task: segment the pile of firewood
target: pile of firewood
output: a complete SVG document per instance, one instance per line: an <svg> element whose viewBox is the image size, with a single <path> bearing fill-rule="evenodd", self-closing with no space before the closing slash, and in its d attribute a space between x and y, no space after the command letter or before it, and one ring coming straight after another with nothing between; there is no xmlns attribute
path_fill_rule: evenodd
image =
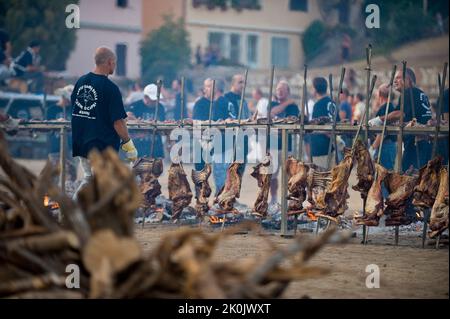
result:
<svg viewBox="0 0 450 319"><path fill-rule="evenodd" d="M129 168L122 164L114 151L107 150L101 154L94 151L89 157L95 176L79 193L78 202L74 202L51 182L58 171L48 163L38 178L9 156L5 141L0 131L0 165L4 171L0 175L0 297L21 298L249 298L270 298L280 296L291 281L324 275L329 270L305 267L305 263L327 242L342 242L349 234L338 234L331 228L315 239L298 238L282 250L271 245L266 255L248 259L222 262L213 262L212 256L219 241L225 236L234 233L236 229L230 228L220 233L204 233L200 228L180 229L165 236L157 248L146 256L134 236L133 221L135 211L142 201L142 195L135 181L135 176ZM50 215L50 208L43 204L45 195L58 203L62 218L58 219ZM73 279L67 271L74 267L79 269L79 288L70 288L66 285Z"/></svg>

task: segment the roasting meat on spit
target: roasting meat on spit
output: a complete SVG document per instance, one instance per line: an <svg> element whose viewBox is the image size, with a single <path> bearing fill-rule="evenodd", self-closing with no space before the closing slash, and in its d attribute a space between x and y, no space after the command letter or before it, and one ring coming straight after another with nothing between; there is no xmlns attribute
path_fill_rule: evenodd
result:
<svg viewBox="0 0 450 319"><path fill-rule="evenodd" d="M443 167L440 171L440 182L438 192L432 210L430 218L430 228L429 237L433 238L440 234L448 228L449 224L449 188L448 173L447 169Z"/></svg>
<svg viewBox="0 0 450 319"><path fill-rule="evenodd" d="M331 181L324 192L317 197L316 208L322 211L323 214L334 218L345 213L347 206L347 200L349 197L347 189L348 187L348 182L353 165L353 158L348 150L346 150L344 159L336 166L331 171Z"/></svg>
<svg viewBox="0 0 450 319"><path fill-rule="evenodd" d="M354 155L357 161L357 173L358 183L352 187L355 191L361 192L361 198L367 198L367 194L371 187L374 180L375 169L369 153L365 145L361 140L357 140L355 144L355 151Z"/></svg>
<svg viewBox="0 0 450 319"><path fill-rule="evenodd" d="M383 204L382 185L383 180L387 177L388 172L385 168L378 164L375 164L376 174L376 178L371 187L368 193L366 205L366 211L365 216L360 217L356 217L356 224L359 225L374 226L378 226L379 220L383 214L384 202Z"/></svg>
<svg viewBox="0 0 450 319"><path fill-rule="evenodd" d="M169 197L173 204L172 211L172 220L177 220L183 209L188 206L191 202L193 195L185 172L181 163L172 163L169 169L168 176L168 183Z"/></svg>
<svg viewBox="0 0 450 319"><path fill-rule="evenodd" d="M303 208L303 203L306 199L307 195L307 189L306 191L309 168L309 166L297 160L292 157L289 157L286 163L286 167L288 182L288 199L289 201L288 212L292 213L301 211Z"/></svg>
<svg viewBox="0 0 450 319"><path fill-rule="evenodd" d="M226 173L226 177L225 184L218 194L214 203L218 203L221 208L222 209L227 212L232 212L234 204L237 198L239 198L240 194L241 187L242 177L239 171L242 164L237 162L233 162L228 168Z"/></svg>
<svg viewBox="0 0 450 319"><path fill-rule="evenodd" d="M144 208L148 208L154 206L156 197L161 194L161 186L158 180L163 171L163 163L161 159L139 158L133 166L133 170L140 180L139 187L144 200L142 206Z"/></svg>
<svg viewBox="0 0 450 319"><path fill-rule="evenodd" d="M254 167L251 176L255 178L257 181L259 189L256 201L253 209L254 213L258 214L264 217L267 215L268 205L268 199L270 188L272 173L271 158L267 154L259 164Z"/></svg>
<svg viewBox="0 0 450 319"><path fill-rule="evenodd" d="M438 191L440 179L440 170L442 166L442 157L436 157L429 161L426 166L422 167L419 172L419 183L414 189L414 193L413 204L420 207L425 208L431 208L434 202Z"/></svg>
<svg viewBox="0 0 450 319"><path fill-rule="evenodd" d="M406 216L406 209L407 205L410 201L413 194L414 188L418 180L417 176L402 175L394 172L389 172L386 177L384 182L387 189L390 194L385 201L386 207L384 213L387 217L385 221L385 226L395 226L406 225L412 222L412 218Z"/></svg>
<svg viewBox="0 0 450 319"><path fill-rule="evenodd" d="M211 174L211 164L205 164L205 167L200 171L192 170L192 179L194 183L195 187L195 192L196 204L195 208L198 217L202 216L209 211L209 204L208 206L209 197L211 194L211 188L209 184L208 179Z"/></svg>

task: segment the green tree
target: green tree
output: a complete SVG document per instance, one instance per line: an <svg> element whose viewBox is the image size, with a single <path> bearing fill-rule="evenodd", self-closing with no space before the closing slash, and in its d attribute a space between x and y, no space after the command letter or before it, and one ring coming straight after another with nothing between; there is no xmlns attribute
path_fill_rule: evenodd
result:
<svg viewBox="0 0 450 319"><path fill-rule="evenodd" d="M10 35L13 52L13 56L17 56L21 51L27 47L30 41L35 39L41 41L41 48L42 64L51 70L64 70L66 62L75 45L76 39L76 29L70 29L66 28L65 21L67 14L64 10L69 3L77 4L79 0L0 0L0 28L6 29Z"/></svg>
<svg viewBox="0 0 450 319"><path fill-rule="evenodd" d="M182 20L174 21L171 16L166 16L164 24L158 29L152 31L148 35L142 42L140 51L141 55L141 64L142 80L145 82L153 82L160 78L168 83L177 77L177 72L189 65L191 52L190 47L189 37Z"/></svg>

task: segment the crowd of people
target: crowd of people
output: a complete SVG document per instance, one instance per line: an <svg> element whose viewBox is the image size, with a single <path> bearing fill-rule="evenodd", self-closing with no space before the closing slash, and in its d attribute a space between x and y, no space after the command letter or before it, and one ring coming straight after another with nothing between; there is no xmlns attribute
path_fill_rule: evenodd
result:
<svg viewBox="0 0 450 319"><path fill-rule="evenodd" d="M390 87L384 82L376 87L369 109L369 125L375 126L383 125L385 115L387 114L387 124L396 123L400 117L400 92L405 88L404 122L410 122L414 119L419 124L431 125L435 113L426 94L416 86L416 78L414 70L407 68L405 83L398 71L396 75L389 105L387 105ZM244 76L238 73L232 77L228 93L223 80L215 80L214 93L212 95L213 80L209 78L204 80L200 94L183 108L186 112L182 117L197 120L209 120L211 96L215 96L211 116L213 121L238 118L240 99L244 84ZM366 105L365 96L361 93L351 94L348 89L344 88L337 103L328 95L329 89L327 80L321 76L312 80L312 91L307 102L309 120L326 116L332 120L335 116L337 122L358 125L364 118ZM269 102L271 100L271 118L285 118L291 116L299 116L299 106L291 96L289 82L282 80L276 83L273 97L269 98L259 87L254 88L248 101L244 99L241 117L243 120L267 118ZM431 157L432 141L428 138L421 138L410 135L404 135L404 152L402 166L403 171L413 168L417 169L426 164ZM306 134L304 141L304 159L327 169L330 138L330 134L320 133ZM384 138L381 156L378 151L381 140L380 134L373 134L370 138L369 150L374 160L380 156L380 163L388 169L394 169L397 150L396 135L388 135ZM175 80L170 89L162 89L159 120L180 119L181 105L179 81ZM126 107L130 118L153 119L156 97L156 84L149 84L144 89L142 98ZM344 146L351 147L354 137L351 133L337 136L338 148L331 147L332 157L340 161L343 157ZM228 165L223 159L218 163L213 163L213 175L217 191L223 186ZM148 134L132 135L137 139L136 146L140 155L149 155L151 141ZM261 160L262 154L262 145L253 143L245 146L245 154ZM169 143L163 143L158 136L154 150L158 157L168 156ZM277 202L278 184L278 170L273 175L271 188L272 202ZM448 160L448 142L440 138L438 150L447 162ZM441 111L444 120L448 122L448 88L444 95L444 107ZM288 151L293 152L293 138L288 138ZM204 161L195 165L196 170L202 170ZM225 156L230 150L224 149ZM136 93L130 92L129 97Z"/></svg>
<svg viewBox="0 0 450 319"><path fill-rule="evenodd" d="M251 93L251 99L242 101L242 110L240 110L242 92L244 88L244 75L238 73L232 77L228 88L223 80L217 79L214 86L211 78L205 79L197 97L187 96L182 106L181 82L175 79L168 88L162 86L158 108L158 121L177 120L191 118L195 120L219 120L236 119L240 116L242 120L267 118L270 104L270 118L299 117L299 106L291 96L291 91L288 81L280 80L275 87L274 94L271 98L257 86ZM435 120L437 103L430 103L426 93L417 87L416 75L412 69L407 68L405 82L400 71L395 75L389 106L388 99L390 89L387 83L378 84L369 108L369 125L376 126L396 123L400 118L400 92L405 89L404 114L405 123L413 121L419 124L430 125ZM307 118L311 120L323 117L329 117L331 122L335 117L337 122L357 125L365 118L366 98L362 93L350 93L349 88L344 88L335 102L329 95L328 81L322 77L315 77L312 82L312 89L307 98ZM304 161L311 161L318 166L329 169L329 156L340 161L343 157L344 146L351 147L354 136L350 134L339 134L336 150L334 144L330 149L331 137L328 133L307 133L304 139ZM126 97L117 96L124 108L124 112L116 116L131 119L154 120L157 102L157 84L151 83L144 86L139 83L135 83ZM405 135L403 142L403 155L402 170L417 169L426 164L432 153L432 142L428 136ZM148 131L125 133L130 141L134 140L133 146L140 157L147 156L168 159L171 142L158 134L154 140ZM381 138L381 134L370 136L369 150L374 160L380 157L381 164L388 169L394 169L397 150L397 135L389 135L384 138L381 154L378 154ZM74 86L70 85L59 90L60 101L45 112L48 120L71 119L75 109ZM222 157L213 163L213 176L217 192L224 185L232 149L226 149L223 142ZM38 43L34 42L19 56L13 64L18 71L17 65L34 65L39 49ZM245 163L250 156L259 161L264 156L263 145L245 140L244 147ZM60 141L57 133L51 133L49 153L56 159L59 151ZM278 169L273 175L271 186L271 202L278 202ZM438 153L448 162L448 139L439 139ZM442 117L448 123L448 89L445 89ZM294 148L294 137L288 136L288 151L292 152ZM89 118L87 109L77 115L77 121L85 116ZM203 160L195 165L195 170L201 170L205 164ZM115 55L108 51L99 54L113 59ZM83 96L83 103L88 103L89 99L99 98L95 96ZM78 148L70 137L68 143L73 149ZM2 41L4 52L8 50L8 41ZM91 71L89 81L98 80ZM78 152L86 153L85 146L80 146ZM24 76L33 69L22 69ZM114 69L115 65L108 65L108 72ZM87 106L79 107L82 111ZM281 146L281 136L278 145Z"/></svg>
<svg viewBox="0 0 450 319"><path fill-rule="evenodd" d="M12 79L16 79L24 83L25 88L20 91L27 91L35 93L43 93L44 83L44 68L41 64L41 58L40 53L41 45L38 40L32 40L26 48L15 58L12 57L12 49L9 34L4 30L0 28L0 85L6 86Z"/></svg>

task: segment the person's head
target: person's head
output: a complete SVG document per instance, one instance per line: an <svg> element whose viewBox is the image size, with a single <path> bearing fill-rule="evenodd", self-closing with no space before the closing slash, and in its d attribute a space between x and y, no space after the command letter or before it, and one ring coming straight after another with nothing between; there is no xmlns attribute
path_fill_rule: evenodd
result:
<svg viewBox="0 0 450 319"><path fill-rule="evenodd" d="M255 88L252 92L252 97L255 101L259 101L263 96L263 94L260 88L259 87Z"/></svg>
<svg viewBox="0 0 450 319"><path fill-rule="evenodd" d="M400 92L403 88L407 89L415 86L416 82L416 77L414 71L410 68L406 68L405 73L405 83L403 83L402 72L402 70L397 71L395 75L393 85L394 83L394 89Z"/></svg>
<svg viewBox="0 0 450 319"><path fill-rule="evenodd" d="M116 57L114 53L111 49L101 46L103 47L96 48L94 57L96 68L98 71L106 75L108 75L113 74L116 67Z"/></svg>
<svg viewBox="0 0 450 319"><path fill-rule="evenodd" d="M382 83L378 88L376 96L377 98L377 104L380 105L386 104L388 99L389 93L389 85L385 83Z"/></svg>
<svg viewBox="0 0 450 319"><path fill-rule="evenodd" d="M364 95L361 93L357 93L355 97L356 101L355 101L356 103L363 102L364 100Z"/></svg>
<svg viewBox="0 0 450 319"><path fill-rule="evenodd" d="M344 89L343 88L342 93L339 94L339 101L342 103L348 101L348 98L350 94L348 89Z"/></svg>
<svg viewBox="0 0 450 319"><path fill-rule="evenodd" d="M225 86L225 84L223 80L219 79L220 80L216 80L215 87L215 97L216 99L224 94Z"/></svg>
<svg viewBox="0 0 450 319"><path fill-rule="evenodd" d="M171 86L173 91L178 92L181 90L181 80L177 79L176 79L172 81L172 85Z"/></svg>
<svg viewBox="0 0 450 319"><path fill-rule="evenodd" d="M144 89L143 94L144 92L144 103L149 106L157 105L156 104L157 100L157 96L158 90L157 85L152 83L152 84L147 85ZM163 96L160 92L160 100L163 99Z"/></svg>
<svg viewBox="0 0 450 319"><path fill-rule="evenodd" d="M237 74L232 77L231 87L231 91L236 94L241 94L244 86L244 76L241 74Z"/></svg>
<svg viewBox="0 0 450 319"><path fill-rule="evenodd" d="M319 97L326 95L328 84L325 78L321 77L317 77L313 79L314 96Z"/></svg>
<svg viewBox="0 0 450 319"><path fill-rule="evenodd" d="M60 96L61 97L60 102L59 104L66 105L70 103L71 96L73 91L74 87L73 85L67 85L66 87L60 88L55 91L55 94Z"/></svg>
<svg viewBox="0 0 450 319"><path fill-rule="evenodd" d="M37 54L38 52L39 54L40 48L41 46L39 41L38 40L34 40L29 43L29 49L30 47L32 51Z"/></svg>
<svg viewBox="0 0 450 319"><path fill-rule="evenodd" d="M213 81L211 78L207 78L206 80L205 78L203 85L203 89L204 97L208 99L210 99L212 91L212 87Z"/></svg>
<svg viewBox="0 0 450 319"><path fill-rule="evenodd" d="M281 80L277 85L276 90L276 94L277 100L280 102L282 102L286 101L289 97L290 93L290 89L289 85L287 81Z"/></svg>

